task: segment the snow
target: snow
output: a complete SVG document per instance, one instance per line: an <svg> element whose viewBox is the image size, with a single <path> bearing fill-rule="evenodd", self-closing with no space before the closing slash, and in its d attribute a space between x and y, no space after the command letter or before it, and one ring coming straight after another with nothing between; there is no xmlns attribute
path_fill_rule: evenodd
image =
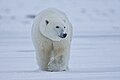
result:
<svg viewBox="0 0 120 80"><path fill-rule="evenodd" d="M119 11L120 5L120 0L0 0L0 80L120 80L120 9ZM42 10L50 7L54 7L64 12L68 15L68 17L73 25L74 32L73 37L71 49L70 64L69 63L70 69L70 70L66 72L53 72L37 71L38 67L36 63L35 57L35 53L33 45L31 39L31 29L33 21L33 17L39 13Z"/></svg>

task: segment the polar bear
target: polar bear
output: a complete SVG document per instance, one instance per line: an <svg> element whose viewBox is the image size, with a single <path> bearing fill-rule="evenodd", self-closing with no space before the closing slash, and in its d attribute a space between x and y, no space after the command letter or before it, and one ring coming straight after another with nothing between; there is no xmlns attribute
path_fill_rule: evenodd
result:
<svg viewBox="0 0 120 80"><path fill-rule="evenodd" d="M72 26L68 19L64 13L58 10L53 8L49 8L49 9L44 10L36 16L36 17L33 23L32 32L32 40L35 47L36 55L37 62L40 69L44 71L64 71L68 70L68 66L70 54L70 49L72 37Z"/></svg>

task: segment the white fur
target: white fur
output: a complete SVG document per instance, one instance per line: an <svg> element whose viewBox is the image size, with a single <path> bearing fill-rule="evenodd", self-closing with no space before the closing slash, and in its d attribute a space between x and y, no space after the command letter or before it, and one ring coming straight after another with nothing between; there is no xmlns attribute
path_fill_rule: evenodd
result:
<svg viewBox="0 0 120 80"><path fill-rule="evenodd" d="M69 59L70 49L72 34L72 26L68 19L64 13L56 9L47 9L43 11L39 14L36 17L33 24L32 31L32 38L35 48L37 60L38 65L41 70L48 71L60 71L67 70L68 68ZM67 33L67 36L64 38L59 37L60 33ZM48 20L49 22L50 23L46 24L45 20ZM55 26L59 26L60 27L59 29L55 28ZM64 27L65 25L65 29Z"/></svg>

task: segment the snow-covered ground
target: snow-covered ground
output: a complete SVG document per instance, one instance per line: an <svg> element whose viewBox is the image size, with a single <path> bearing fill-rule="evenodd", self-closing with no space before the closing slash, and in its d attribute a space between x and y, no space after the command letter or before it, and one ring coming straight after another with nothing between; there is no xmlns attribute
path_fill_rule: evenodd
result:
<svg viewBox="0 0 120 80"><path fill-rule="evenodd" d="M0 80L120 80L120 8L120 0L0 0ZM72 43L71 52L70 65L70 71L64 72L49 72L37 71L37 66L35 58L35 53L33 45L31 39L31 26L32 28L33 17L40 12L40 11L49 7L53 7L59 9L67 14L72 24L73 24L74 32Z"/></svg>

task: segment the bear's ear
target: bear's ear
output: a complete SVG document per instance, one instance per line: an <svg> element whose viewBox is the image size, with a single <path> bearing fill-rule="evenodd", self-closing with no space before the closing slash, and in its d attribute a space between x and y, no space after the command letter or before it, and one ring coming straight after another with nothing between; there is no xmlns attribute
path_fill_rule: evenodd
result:
<svg viewBox="0 0 120 80"><path fill-rule="evenodd" d="M47 20L45 20L46 25L49 24L49 21Z"/></svg>

